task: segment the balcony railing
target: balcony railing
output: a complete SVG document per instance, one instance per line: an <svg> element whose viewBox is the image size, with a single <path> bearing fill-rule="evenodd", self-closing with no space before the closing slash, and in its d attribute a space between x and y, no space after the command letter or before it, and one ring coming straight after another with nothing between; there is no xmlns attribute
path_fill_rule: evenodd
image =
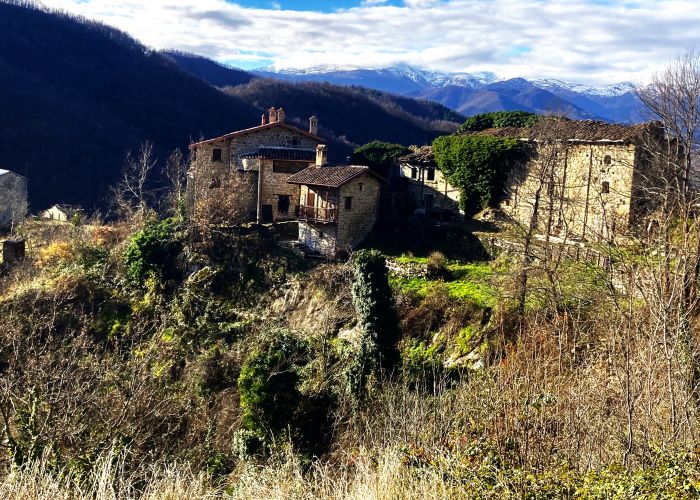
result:
<svg viewBox="0 0 700 500"><path fill-rule="evenodd" d="M295 208L295 215L298 219L302 220L327 223L332 223L337 222L337 216L338 212L336 207L328 208L317 207L298 205Z"/></svg>

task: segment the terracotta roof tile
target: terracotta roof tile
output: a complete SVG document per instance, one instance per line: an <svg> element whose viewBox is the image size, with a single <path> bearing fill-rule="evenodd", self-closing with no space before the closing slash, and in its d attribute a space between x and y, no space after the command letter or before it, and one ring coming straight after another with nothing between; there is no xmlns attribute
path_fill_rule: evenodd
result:
<svg viewBox="0 0 700 500"><path fill-rule="evenodd" d="M348 166L322 166L324 167L313 166L301 171L291 176L287 181L289 183L337 188L345 184L355 178L365 173L379 177L366 166L346 165Z"/></svg>
<svg viewBox="0 0 700 500"><path fill-rule="evenodd" d="M650 122L642 124L630 125L614 124L593 120L558 120L555 130L549 127L546 119L541 126L536 125L530 128L507 127L494 129L489 129L474 133L474 135L488 135L500 137L507 137L535 141L550 137L571 141L592 142L612 141L616 142L631 143L638 141L648 131L660 131L660 124L656 122Z"/></svg>
<svg viewBox="0 0 700 500"><path fill-rule="evenodd" d="M410 146L411 153L398 158L399 162L407 163L415 165L435 165L436 163L434 155L431 146Z"/></svg>

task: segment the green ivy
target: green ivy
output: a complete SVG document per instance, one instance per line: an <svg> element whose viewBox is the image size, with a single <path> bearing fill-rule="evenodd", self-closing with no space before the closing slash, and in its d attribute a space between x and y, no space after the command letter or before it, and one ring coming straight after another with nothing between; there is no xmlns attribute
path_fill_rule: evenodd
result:
<svg viewBox="0 0 700 500"><path fill-rule="evenodd" d="M515 161L522 151L522 146L518 140L484 135L466 135L462 136L440 136L433 143L433 150L438 166L449 182L460 190L462 207L469 212L479 208L487 206L502 192L510 165Z"/></svg>
<svg viewBox="0 0 700 500"><path fill-rule="evenodd" d="M375 374L379 366L388 369L396 362L395 346L398 339L398 321L394 308L391 288L389 284L388 273L384 256L376 250L359 250L352 257L353 279L351 290L361 337L354 347L346 373L349 393L359 399L365 390L368 378Z"/></svg>

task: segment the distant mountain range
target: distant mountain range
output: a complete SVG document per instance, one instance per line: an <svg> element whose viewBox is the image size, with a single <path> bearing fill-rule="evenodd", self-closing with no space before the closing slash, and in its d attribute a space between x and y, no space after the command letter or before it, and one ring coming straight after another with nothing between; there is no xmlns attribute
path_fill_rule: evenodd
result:
<svg viewBox="0 0 700 500"><path fill-rule="evenodd" d="M281 79L296 82L320 81L340 85L360 86L410 97L435 101L467 116L483 112L506 110L520 110L542 113L555 111L567 113L571 118L592 119L626 123L642 121L642 106L635 94L633 83L623 82L599 88L557 80L529 80L522 78L500 79L493 73L445 73L425 71L405 66L380 69L363 69L333 66L320 66L302 70L264 68L253 73L259 76Z"/></svg>

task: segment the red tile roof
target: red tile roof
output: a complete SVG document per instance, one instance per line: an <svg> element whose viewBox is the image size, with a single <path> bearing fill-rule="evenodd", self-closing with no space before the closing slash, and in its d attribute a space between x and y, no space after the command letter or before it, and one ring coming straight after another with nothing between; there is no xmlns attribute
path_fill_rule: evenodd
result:
<svg viewBox="0 0 700 500"><path fill-rule="evenodd" d="M291 176L287 181L288 183L337 188L365 173L372 175L379 179L382 179L366 166L347 165L349 166L322 166L324 167L313 166L303 170Z"/></svg>
<svg viewBox="0 0 700 500"><path fill-rule="evenodd" d="M232 132L221 136L191 144L190 143L190 148L229 139L236 137L269 129L275 127L282 127L310 138L320 143L324 140L318 136L296 127L285 122L275 122L273 123L268 123L264 125L260 125L246 129Z"/></svg>

